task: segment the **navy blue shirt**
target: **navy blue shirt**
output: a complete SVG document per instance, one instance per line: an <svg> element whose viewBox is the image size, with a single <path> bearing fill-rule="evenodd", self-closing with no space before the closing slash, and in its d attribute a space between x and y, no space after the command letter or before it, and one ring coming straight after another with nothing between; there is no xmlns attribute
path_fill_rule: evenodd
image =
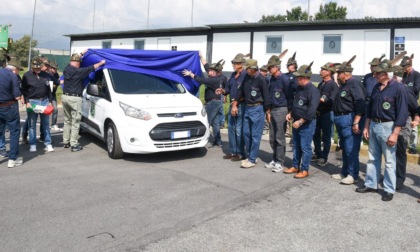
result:
<svg viewBox="0 0 420 252"><path fill-rule="evenodd" d="M84 87L83 80L86 77L93 71L94 71L94 67L92 66L80 68L76 68L70 65L70 64L65 67L65 68L63 72L64 80L64 88L63 93L66 93L78 95L82 95Z"/></svg>
<svg viewBox="0 0 420 252"><path fill-rule="evenodd" d="M298 120L302 118L305 120L305 123L309 122L314 119L316 119L316 111L320 101L320 94L317 88L310 82L303 87L299 86L295 95L291 112L291 114L294 120Z"/></svg>
<svg viewBox="0 0 420 252"><path fill-rule="evenodd" d="M287 97L288 93L289 79L284 74L280 73L280 74L277 78L273 76L272 75L269 81L269 87L270 103L272 108L279 107L287 107L288 105L288 99Z"/></svg>
<svg viewBox="0 0 420 252"><path fill-rule="evenodd" d="M340 85L338 92L333 102L333 112L336 114L348 114L353 112L357 115L363 116L365 112L365 92L363 87L359 82L353 78L349 78L345 83Z"/></svg>
<svg viewBox="0 0 420 252"><path fill-rule="evenodd" d="M322 81L321 81L317 87L319 91L321 96L324 100L324 102L320 102L318 107L317 109L321 114L332 111L333 103L335 97L338 92L339 88L336 82L332 79L326 82Z"/></svg>
<svg viewBox="0 0 420 252"><path fill-rule="evenodd" d="M366 99L368 103L369 101L369 100L371 96L372 91L374 87L377 83L377 79L373 76L373 73L370 73L365 75L362 81L364 87L366 91Z"/></svg>
<svg viewBox="0 0 420 252"><path fill-rule="evenodd" d="M377 83L374 87L372 92L370 101L368 106L367 111L366 117L370 119L376 118L383 120L394 121L394 125L403 127L406 123L408 116L408 106L407 93L404 87L396 82L392 80L388 84L381 92L380 88L382 83Z"/></svg>
<svg viewBox="0 0 420 252"><path fill-rule="evenodd" d="M409 114L412 118L414 121L414 117L417 115L419 115L417 111L418 103L416 98L414 94L412 89L409 89L405 84L404 86L407 94L408 106L408 110Z"/></svg>
<svg viewBox="0 0 420 252"><path fill-rule="evenodd" d="M405 74L404 75L402 82L407 85L410 90L411 88L417 100L419 99L420 85L420 73L412 69L412 72L408 74L407 73Z"/></svg>
<svg viewBox="0 0 420 252"><path fill-rule="evenodd" d="M230 102L233 102L237 96L239 87L241 86L247 73L245 69L237 76L236 77L236 72L233 72L228 80L227 84L225 87L225 95L230 94Z"/></svg>
<svg viewBox="0 0 420 252"><path fill-rule="evenodd" d="M204 97L206 102L209 102L213 100L222 100L221 95L216 95L215 90L219 88L223 88L225 85L226 77L222 76L212 76L205 78L207 77L197 76L195 74L194 78L196 81L206 86L205 93L205 97Z"/></svg>
<svg viewBox="0 0 420 252"><path fill-rule="evenodd" d="M293 75L293 72L289 72L285 74L286 76L289 80L289 84L288 91L287 90L288 95L287 96L289 100L288 103L288 108L289 112L292 108L293 102L293 100L298 88L297 78Z"/></svg>
<svg viewBox="0 0 420 252"><path fill-rule="evenodd" d="M255 104L260 103L264 105L264 109L265 111L269 108L270 104L269 99L269 93L268 86L264 77L258 72L257 72L255 76L251 76L247 74L244 79L243 85L239 87L238 93L235 99L239 102L243 97L247 105L248 104Z"/></svg>
<svg viewBox="0 0 420 252"><path fill-rule="evenodd" d="M51 81L51 77L48 73L44 72L40 72L38 75L31 71L27 71L23 76L22 81L22 90L24 95L25 103L29 103L29 99L43 99L48 98L49 102L52 102L52 95L50 86L48 81Z"/></svg>
<svg viewBox="0 0 420 252"><path fill-rule="evenodd" d="M4 103L12 101L16 101L16 97L22 96L21 95L19 81L16 75L10 70L5 68L1 68L0 71L0 103Z"/></svg>

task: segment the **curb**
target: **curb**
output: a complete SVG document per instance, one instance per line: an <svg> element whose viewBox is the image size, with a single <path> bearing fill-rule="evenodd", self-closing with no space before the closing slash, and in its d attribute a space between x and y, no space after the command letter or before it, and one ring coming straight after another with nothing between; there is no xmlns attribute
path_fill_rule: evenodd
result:
<svg viewBox="0 0 420 252"><path fill-rule="evenodd" d="M418 165L420 164L420 155L418 154L413 154L407 153L407 163L411 164ZM367 158L368 158L368 146L366 145L362 145L360 149L359 156L361 156ZM334 143L332 143L331 146L331 152L335 152L340 150L338 150L338 145ZM262 136L262 140L269 141L269 134L265 134ZM223 134L227 134L228 130L226 129L221 129L221 133ZM290 142L290 138L286 138L286 143L288 143Z"/></svg>

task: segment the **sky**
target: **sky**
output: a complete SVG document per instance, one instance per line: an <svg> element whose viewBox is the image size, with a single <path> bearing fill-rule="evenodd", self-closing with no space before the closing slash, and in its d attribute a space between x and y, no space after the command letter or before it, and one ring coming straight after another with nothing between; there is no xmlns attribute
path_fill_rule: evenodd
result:
<svg viewBox="0 0 420 252"><path fill-rule="evenodd" d="M256 22L261 19L262 15L275 15L280 14L285 15L286 11L298 6L307 11L309 2L309 14L314 15L319 10L319 6L331 1L317 0L291 0L287 1L279 0L15 0L7 2L7 7L0 8L0 25L11 24L8 35L14 39L19 39L25 34L31 35L33 15L35 5L35 16L33 34L33 38L38 41L38 48L69 49L69 38L62 36L66 34L74 34L111 31L118 31L199 26L209 24L216 24ZM370 16L377 18L400 17L420 17L420 0L337 0L336 3L340 6L347 7L347 19L355 19Z"/></svg>

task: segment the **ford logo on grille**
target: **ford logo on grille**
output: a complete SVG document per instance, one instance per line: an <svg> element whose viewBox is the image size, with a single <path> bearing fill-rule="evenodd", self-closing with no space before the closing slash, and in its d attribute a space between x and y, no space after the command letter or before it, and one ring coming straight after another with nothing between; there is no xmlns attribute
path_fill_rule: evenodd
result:
<svg viewBox="0 0 420 252"><path fill-rule="evenodd" d="M181 113L178 113L173 115L175 116L173 117L178 118L182 118L185 116Z"/></svg>

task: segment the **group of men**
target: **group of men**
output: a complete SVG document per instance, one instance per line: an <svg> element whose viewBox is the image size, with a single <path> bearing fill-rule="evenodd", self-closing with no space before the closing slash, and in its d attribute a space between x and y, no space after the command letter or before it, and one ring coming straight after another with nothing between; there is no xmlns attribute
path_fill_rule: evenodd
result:
<svg viewBox="0 0 420 252"><path fill-rule="evenodd" d="M357 55L342 63L329 62L321 66L320 73L321 81L316 87L311 81L313 63L299 67L295 59L296 53L287 61L287 73L281 73L281 60L287 51L279 55L273 55L268 61L263 70L258 68L257 60L247 58L244 54L239 53L231 61L234 71L227 80L221 77L221 71L216 64L210 64L208 78L197 76L189 71L184 71L184 75L189 76L206 85L205 97L209 122L213 129L214 141L211 146L221 146L220 132L216 124L214 114L221 104L220 94L230 97L230 106L228 116L228 128L229 152L222 158L233 161L241 161L241 168L253 168L257 162L260 141L263 133L264 121L269 123L269 139L273 152L272 161L263 166L277 173L294 174L294 178L301 179L309 176L309 168L311 160L319 166L327 165L335 125L338 134L339 144L342 150L342 168L340 173L331 176L342 184L348 185L355 184L359 178L359 154L362 136L369 142L369 158L364 186L355 190L360 193L377 192L379 182L382 156L385 160L382 201L391 201L396 190L401 190L404 185L407 160L407 150L410 132L416 130L419 123L417 100L420 88L420 74L412 68L412 56L405 56L406 51L391 61L382 57L373 59L370 63L371 73L366 75L361 82L355 79L352 74L353 70L352 63ZM288 123L292 122L293 164L291 168L284 168L286 144L285 136ZM414 152L415 147L410 147L410 152ZM263 74L266 70L271 77ZM311 146L314 142L314 154Z"/></svg>
<svg viewBox="0 0 420 252"><path fill-rule="evenodd" d="M51 139L50 128L56 130L60 130L57 125L57 108L56 91L62 82L63 86L62 102L64 114L64 119L63 140L64 148L71 148L73 152L82 150L82 146L78 144L78 136L81 116L82 94L84 86L83 79L91 72L105 64L105 60L88 67L81 68L80 65L83 54L73 54L70 59L70 63L65 67L61 82L57 71L58 67L54 62L50 62L46 59L42 57L34 57L30 62L30 70L24 73L21 80L19 72L24 69L20 64L17 56L7 53L0 71L0 156L9 158L7 167L12 168L23 163L22 157L18 157L19 153L20 118L19 109L19 100L27 109L27 119L22 128L22 142L30 144L29 152L37 152L36 127L37 119L39 115L41 121L40 126L40 139L45 145L44 151L49 152L54 152ZM6 126L10 133L10 151L6 153L5 142L5 134ZM50 127L49 118L52 113L52 125ZM26 140L29 134L29 141Z"/></svg>

